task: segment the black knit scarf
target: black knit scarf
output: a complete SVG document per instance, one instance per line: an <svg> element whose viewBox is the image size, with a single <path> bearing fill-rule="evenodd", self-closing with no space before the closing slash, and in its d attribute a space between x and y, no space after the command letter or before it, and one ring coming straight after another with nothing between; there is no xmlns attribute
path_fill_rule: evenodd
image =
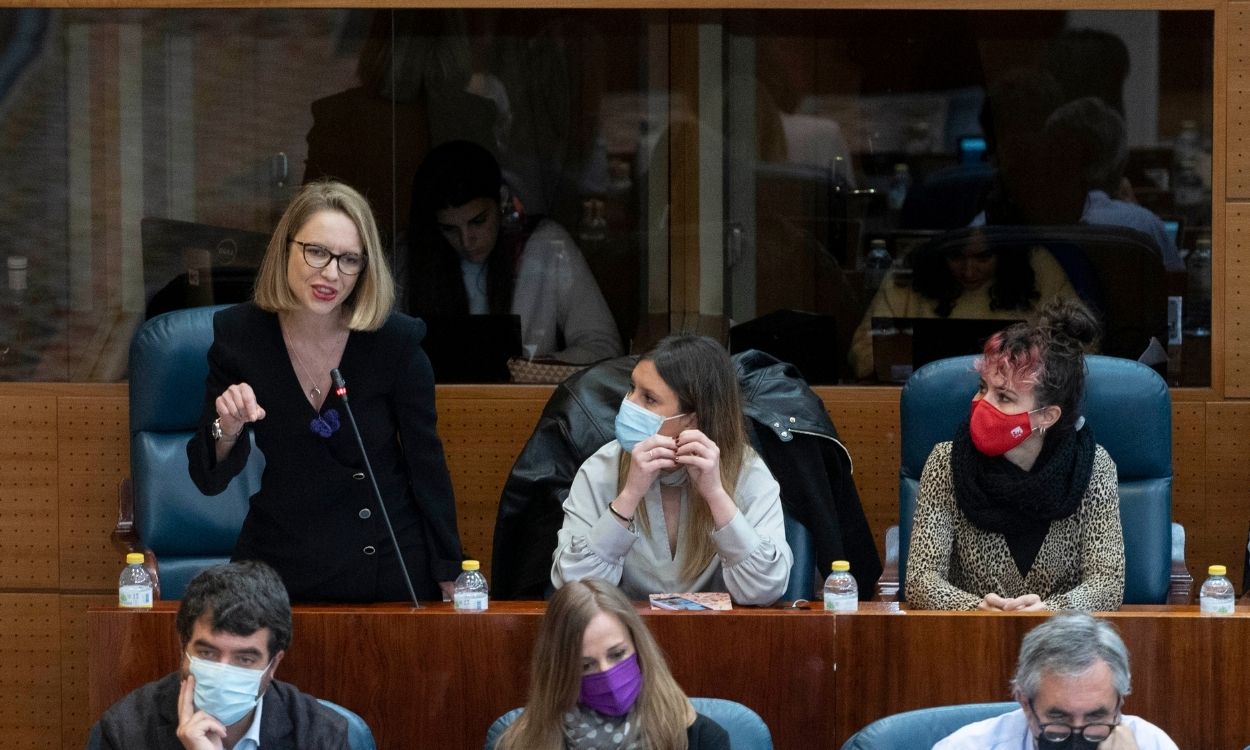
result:
<svg viewBox="0 0 1250 750"><path fill-rule="evenodd" d="M958 509L978 528L1007 535L1044 535L1052 521L1068 517L1078 510L1092 473L1095 442L1090 429L1054 431L1046 437L1041 451L1031 470L1025 471L1003 457L987 457L972 445L967 421L957 431L951 449L952 480Z"/></svg>

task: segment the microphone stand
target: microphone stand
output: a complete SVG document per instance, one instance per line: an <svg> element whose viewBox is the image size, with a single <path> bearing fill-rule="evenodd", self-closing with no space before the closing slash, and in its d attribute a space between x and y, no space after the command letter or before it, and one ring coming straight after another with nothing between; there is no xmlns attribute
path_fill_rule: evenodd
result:
<svg viewBox="0 0 1250 750"><path fill-rule="evenodd" d="M343 403L365 466L366 472L370 480L374 495L396 554L413 607L417 609L421 608L410 578L405 559L399 545L365 448L362 438L348 400L346 383L338 368L333 368L330 373L335 387L335 393L339 396Z"/></svg>

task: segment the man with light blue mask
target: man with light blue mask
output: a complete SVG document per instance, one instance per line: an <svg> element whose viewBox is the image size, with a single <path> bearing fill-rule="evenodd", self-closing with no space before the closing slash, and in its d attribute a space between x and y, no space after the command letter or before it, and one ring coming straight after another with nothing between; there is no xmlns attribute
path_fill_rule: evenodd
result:
<svg viewBox="0 0 1250 750"><path fill-rule="evenodd" d="M176 623L183 649L180 669L129 694L106 712L99 723L102 748L160 750L347 750L347 720L292 686L273 679L291 640L292 620L288 595L280 577L272 568L258 561L243 561L210 567L192 579L181 602Z"/></svg>

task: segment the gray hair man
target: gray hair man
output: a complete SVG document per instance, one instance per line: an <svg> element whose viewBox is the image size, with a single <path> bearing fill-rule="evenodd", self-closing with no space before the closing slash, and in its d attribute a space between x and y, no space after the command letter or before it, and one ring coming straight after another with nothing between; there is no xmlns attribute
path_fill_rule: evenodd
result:
<svg viewBox="0 0 1250 750"><path fill-rule="evenodd" d="M1028 633L1023 641L1011 687L1020 708L1000 716L967 725L934 745L934 750L1046 750L1062 748L1099 748L1103 750L1177 750L1177 746L1161 729L1142 718L1121 713L1125 697L1132 691L1128 650L1110 622L1079 612L1058 613Z"/></svg>

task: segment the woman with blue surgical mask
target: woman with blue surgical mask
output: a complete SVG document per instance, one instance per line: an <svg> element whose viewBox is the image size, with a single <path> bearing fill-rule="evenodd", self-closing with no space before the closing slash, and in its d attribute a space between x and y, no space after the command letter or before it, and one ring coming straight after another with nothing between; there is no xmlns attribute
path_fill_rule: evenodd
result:
<svg viewBox="0 0 1250 750"><path fill-rule="evenodd" d="M491 750L729 750L728 734L719 724L697 713L669 671L664 656L633 606L618 589L602 579L591 578L567 584L553 595L539 630L532 661L529 697L523 712L498 740Z"/></svg>
<svg viewBox="0 0 1250 750"><path fill-rule="evenodd" d="M793 558L785 539L779 487L766 466L747 442L736 373L725 349L711 338L687 334L669 336L638 360L615 423L615 439L591 456L579 469L563 505L564 519L553 558L552 585L598 576L616 584L632 599L645 599L649 593L725 591L740 605L767 605L777 600L785 590Z"/></svg>

